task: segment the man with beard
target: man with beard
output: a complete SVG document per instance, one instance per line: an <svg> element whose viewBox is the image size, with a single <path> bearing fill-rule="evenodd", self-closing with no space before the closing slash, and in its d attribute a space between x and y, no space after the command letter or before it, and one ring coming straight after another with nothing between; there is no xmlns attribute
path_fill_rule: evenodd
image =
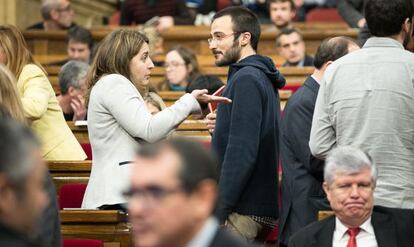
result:
<svg viewBox="0 0 414 247"><path fill-rule="evenodd" d="M368 153L372 158L379 171L378 181L375 193L375 204L388 207L407 208L414 208L414 137L414 90L413 86L414 76L414 55L404 49L412 35L412 25L413 7L410 0L368 0L365 9L365 17L373 37L367 40L363 48L335 61L327 70L319 90L313 118L309 145L312 153L317 158L324 159L328 152L337 145L350 145L360 148Z"/></svg>
<svg viewBox="0 0 414 247"><path fill-rule="evenodd" d="M269 2L268 0L268 5L269 13L271 21L274 25L274 26L277 30L281 30L285 28L292 28L292 23L294 18L296 14L296 9L295 4L293 0L270 0Z"/></svg>
<svg viewBox="0 0 414 247"><path fill-rule="evenodd" d="M220 165L219 198L217 213L220 223L247 240L263 240L274 225L278 217L277 168L278 160L278 122L280 111L278 89L284 86L285 80L276 69L271 59L256 54L260 33L260 26L257 17L248 9L241 7L229 7L217 13L213 18L209 47L215 57L217 66L230 66L227 85L222 95L232 99L232 105L219 104L217 111L217 121L213 135L212 146L218 156Z"/></svg>

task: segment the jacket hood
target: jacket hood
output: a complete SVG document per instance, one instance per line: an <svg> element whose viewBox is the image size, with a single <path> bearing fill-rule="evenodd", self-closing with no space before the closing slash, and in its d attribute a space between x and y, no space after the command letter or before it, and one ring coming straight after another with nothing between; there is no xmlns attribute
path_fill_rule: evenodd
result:
<svg viewBox="0 0 414 247"><path fill-rule="evenodd" d="M230 78L232 76L231 75L240 69L246 66L251 66L259 69L264 72L271 82L275 89L279 89L283 88L286 82L285 78L281 74L276 68L276 67L271 59L267 57L259 55L255 54L257 55L252 55L247 57L243 59L237 63L231 65L229 73Z"/></svg>

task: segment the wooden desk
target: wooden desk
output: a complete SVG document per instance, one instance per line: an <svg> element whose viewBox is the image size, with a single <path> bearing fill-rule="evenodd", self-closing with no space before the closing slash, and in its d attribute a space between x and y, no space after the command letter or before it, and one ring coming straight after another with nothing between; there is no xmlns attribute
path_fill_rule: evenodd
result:
<svg viewBox="0 0 414 247"><path fill-rule="evenodd" d="M70 183L88 183L91 170L92 163L89 159L84 161L48 161L47 164L48 168L53 180L57 192L58 194L62 185Z"/></svg>
<svg viewBox="0 0 414 247"><path fill-rule="evenodd" d="M177 45L182 45L193 49L198 54L210 54L208 47L207 40L210 36L209 32L209 27L197 26L176 26L163 33L162 36L164 39L164 49L167 51ZM33 54L66 54L67 33L64 31L24 31L23 34L29 47ZM301 24L303 35L306 45L307 52L311 54L315 53L318 46L322 40L329 37L342 36L357 38L358 30L354 29L349 29L345 27L331 26L329 30L315 24ZM276 35L276 31L269 31L269 29L263 28L259 46L259 53L266 55L276 54L275 39ZM109 29L102 29L100 30L92 30L92 36L97 41L101 40L113 30Z"/></svg>
<svg viewBox="0 0 414 247"><path fill-rule="evenodd" d="M332 211L319 211L318 214L318 220L323 220L323 219L328 217L334 215L334 212Z"/></svg>
<svg viewBox="0 0 414 247"><path fill-rule="evenodd" d="M208 131L206 124L201 120L186 120L178 126L175 132L175 135L180 136L186 136L186 137L202 141L210 141L211 137ZM77 139L79 143L89 143L88 131L87 126L75 126L74 122L70 121L66 121L69 127Z"/></svg>
<svg viewBox="0 0 414 247"><path fill-rule="evenodd" d="M296 67L280 67L278 69L282 75L286 78L286 85L302 85L306 78L313 73L314 67L304 67L300 68ZM200 70L201 74L206 75L213 75L218 76L225 84L227 79L228 67L217 67L201 67ZM60 70L60 66L46 66L45 68L48 74L48 77L56 94L60 93L58 81L58 74ZM152 85L156 87L165 80L165 69L161 67L155 67L151 72L151 76L150 81Z"/></svg>
<svg viewBox="0 0 414 247"><path fill-rule="evenodd" d="M132 233L131 226L127 221L127 215L119 211L111 210L60 210L61 224L61 232L64 239L78 238L104 240L104 247L127 247L132 246L131 231Z"/></svg>

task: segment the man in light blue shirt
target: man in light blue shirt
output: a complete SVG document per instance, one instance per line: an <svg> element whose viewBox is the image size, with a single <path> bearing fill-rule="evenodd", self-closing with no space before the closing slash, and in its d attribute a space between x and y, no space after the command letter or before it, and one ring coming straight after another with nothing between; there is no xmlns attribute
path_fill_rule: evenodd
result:
<svg viewBox="0 0 414 247"><path fill-rule="evenodd" d="M328 152L337 145L350 145L360 148L369 154L372 158L379 171L375 200L376 205L399 208L414 208L414 55L404 49L412 35L412 25L413 7L410 0L368 0L365 9L365 17L373 37L368 40L362 49L341 58L336 61L327 69L318 94L313 119L310 140L310 147L312 154L316 157L324 159Z"/></svg>

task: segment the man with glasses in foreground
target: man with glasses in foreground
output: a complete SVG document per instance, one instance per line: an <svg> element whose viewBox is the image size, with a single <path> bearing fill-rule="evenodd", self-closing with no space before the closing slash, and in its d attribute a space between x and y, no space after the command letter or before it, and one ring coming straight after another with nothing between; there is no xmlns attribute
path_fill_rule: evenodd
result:
<svg viewBox="0 0 414 247"><path fill-rule="evenodd" d="M374 194L377 178L377 171L375 166L367 155L359 149L349 146L340 146L331 152L328 156L325 162L323 187L335 215L309 225L298 232L290 239L288 247L326 247L330 246L337 247L365 247L392 246L407 247L413 245L414 235L414 210L410 209L394 209L377 206L373 207L374 201Z"/></svg>
<svg viewBox="0 0 414 247"><path fill-rule="evenodd" d="M209 47L215 57L216 66L230 66L227 85L222 94L233 100L231 105L218 104L217 119L212 141L212 147L218 155L220 167L219 202L217 215L221 224L225 224L227 228L249 241L263 241L274 226L278 217L278 203L277 176L279 123L280 105L278 91L285 83L285 79L278 71L270 58L256 54L260 35L260 25L256 16L246 8L240 7L229 7L217 13L213 18L210 34Z"/></svg>
<svg viewBox="0 0 414 247"><path fill-rule="evenodd" d="M215 207L217 191L217 165L215 161L200 144L182 139L174 139L157 144L143 146L138 150L138 154L135 164L132 168L131 187L125 194L129 197L129 214L133 229L133 239L136 246L144 246L159 247L163 246L174 247L196 247L219 246L234 247L238 246L245 247L250 246L230 235L225 230L220 229L217 220L210 216Z"/></svg>

